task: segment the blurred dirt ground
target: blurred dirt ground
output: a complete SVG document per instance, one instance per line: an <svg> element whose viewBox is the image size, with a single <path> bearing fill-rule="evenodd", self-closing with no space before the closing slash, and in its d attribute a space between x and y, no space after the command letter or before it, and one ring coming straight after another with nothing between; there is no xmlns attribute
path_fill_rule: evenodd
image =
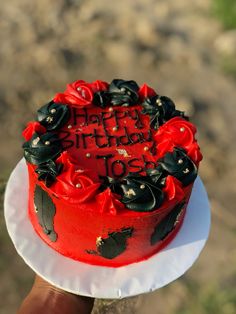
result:
<svg viewBox="0 0 236 314"><path fill-rule="evenodd" d="M236 55L236 31L225 32L220 24L212 15L209 0L164 0L160 1L146 0L112 2L108 0L96 2L89 0L57 0L45 1L14 0L1 2L0 19L0 125L1 129L0 136L0 179L1 204L0 215L0 314L14 313L32 284L33 274L16 253L7 233L4 221L2 206L4 186L13 167L22 156L21 143L21 131L25 123L34 118L34 113L38 107L47 102L56 92L64 90L66 83L79 79L92 81L98 78L109 81L114 78L135 79L139 84L146 82L161 94L170 96L175 102L178 108L186 111L198 127L198 137L204 156L204 161L201 165L200 174L206 185L210 197L212 210L212 227L209 240L197 263L181 278L166 287L155 292L118 301L97 300L93 313L152 314L209 314L236 314L236 247L235 243L236 227L235 215L236 193L235 140L236 136L235 107L236 91L234 78L223 71L226 59L228 67Z"/></svg>

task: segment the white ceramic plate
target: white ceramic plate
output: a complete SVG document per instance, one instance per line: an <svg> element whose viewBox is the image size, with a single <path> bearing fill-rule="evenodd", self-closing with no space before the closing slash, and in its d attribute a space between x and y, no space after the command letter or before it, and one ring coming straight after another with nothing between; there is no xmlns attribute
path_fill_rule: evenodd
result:
<svg viewBox="0 0 236 314"><path fill-rule="evenodd" d="M26 165L24 160L22 159L13 171L8 182L5 195L5 217L8 231L18 253L33 270L47 281L64 290L77 294L99 298L122 298L152 291L166 285L184 274L192 265L197 259L205 244L208 237L210 226L210 209L207 194L201 179L198 177L195 182L183 225L175 238L167 247L157 254L144 261L117 268L104 267L91 265L80 262L67 258L53 250L40 239L35 232L27 216L28 188L28 178Z"/></svg>

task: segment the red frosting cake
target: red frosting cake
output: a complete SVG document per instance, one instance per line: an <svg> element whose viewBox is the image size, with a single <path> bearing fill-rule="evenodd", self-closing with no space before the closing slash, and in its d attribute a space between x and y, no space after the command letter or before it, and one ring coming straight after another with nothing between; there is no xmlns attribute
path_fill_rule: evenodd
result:
<svg viewBox="0 0 236 314"><path fill-rule="evenodd" d="M66 91L55 95L54 99L38 110L36 122L30 122L22 134L26 141L23 146L29 174L29 218L38 236L52 248L65 256L79 261L102 266L118 267L146 259L166 246L176 235L182 224L199 163L202 158L198 145L194 137L196 128L181 111L176 110L174 103L169 97L159 95L145 84L139 87L135 81L116 79L109 84L100 80L90 83L80 80L68 85Z"/></svg>

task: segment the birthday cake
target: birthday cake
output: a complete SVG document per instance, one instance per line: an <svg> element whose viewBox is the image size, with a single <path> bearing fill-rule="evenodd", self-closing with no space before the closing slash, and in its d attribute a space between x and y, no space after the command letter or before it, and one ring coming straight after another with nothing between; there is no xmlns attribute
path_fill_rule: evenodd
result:
<svg viewBox="0 0 236 314"><path fill-rule="evenodd" d="M144 260L161 250L176 236L183 222L192 188L202 156L195 138L196 129L182 111L177 110L172 100L165 96L161 96L144 83L140 88L136 82L115 79L109 84L100 80L90 83L80 80L68 85L64 93L58 93L52 100L37 111L37 121L29 122L23 133L25 140L23 147L28 169L29 182L28 214L32 225L39 237L53 249L69 258L91 264L112 267L117 267Z"/></svg>

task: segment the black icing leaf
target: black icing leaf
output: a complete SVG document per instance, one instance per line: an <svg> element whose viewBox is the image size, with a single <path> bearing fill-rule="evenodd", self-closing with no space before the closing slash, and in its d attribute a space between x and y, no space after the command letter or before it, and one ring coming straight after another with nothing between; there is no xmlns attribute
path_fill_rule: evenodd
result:
<svg viewBox="0 0 236 314"><path fill-rule="evenodd" d="M180 116L186 119L188 118L184 116L184 112L175 109L175 105L173 101L169 98L165 96L161 96L157 95L149 98L146 98L142 104L143 108L142 113L150 115L150 124L151 128L156 129L158 129L158 127L166 122L172 118L176 116Z"/></svg>
<svg viewBox="0 0 236 314"><path fill-rule="evenodd" d="M164 199L164 195L161 184L159 185L157 181L155 184L149 176L142 176L131 174L124 178L124 183L120 184L123 191L123 197L121 201L126 205L126 207L132 210L142 212L152 211L161 206Z"/></svg>
<svg viewBox="0 0 236 314"><path fill-rule="evenodd" d="M98 239L97 244L97 249L100 255L105 258L110 259L112 259L116 257L125 251L127 243L127 239L132 236L133 230L133 228L125 228L121 230L121 231L109 233L107 238L102 238Z"/></svg>
<svg viewBox="0 0 236 314"><path fill-rule="evenodd" d="M51 160L46 163L40 164L35 171L38 175L38 180L40 181L44 181L46 186L49 187L52 185L56 178L56 176L60 174L62 170L63 166L63 164L57 164L53 161Z"/></svg>
<svg viewBox="0 0 236 314"><path fill-rule="evenodd" d="M57 235L54 229L54 224L53 220L56 212L56 208L52 200L48 194L38 185L37 184L35 189L34 196L34 200L35 210L37 214L38 220L40 225L43 229L44 233L49 237L52 242L55 242L57 239Z"/></svg>
<svg viewBox="0 0 236 314"><path fill-rule="evenodd" d="M166 178L166 174L163 170L162 167L157 167L154 169L147 169L146 172L149 177L154 184L159 184L157 185L164 186L165 184Z"/></svg>
<svg viewBox="0 0 236 314"><path fill-rule="evenodd" d="M139 87L136 82L132 80L128 81L127 81L120 79L114 79L111 83L109 87L109 92L111 96L111 104L115 106L117 105L126 106L137 104L139 97L138 93Z"/></svg>
<svg viewBox="0 0 236 314"><path fill-rule="evenodd" d="M40 135L36 133L34 133L31 139L23 144L24 154L26 160L30 163L37 165L48 162L50 160L55 158L61 153L62 149L61 143L56 134L50 133L46 133L42 135Z"/></svg>
<svg viewBox="0 0 236 314"><path fill-rule="evenodd" d="M175 147L173 151L174 152L167 152L164 157L158 160L158 163L160 167L169 174L175 177L180 181L181 181L184 186L186 186L193 182L196 179L197 175L197 168L196 166L191 159L187 156L185 151L184 149Z"/></svg>
<svg viewBox="0 0 236 314"><path fill-rule="evenodd" d="M178 203L174 208L155 228L153 233L152 233L150 241L151 243L151 245L153 245L162 240L173 230L178 219L178 216L183 208L185 204L186 203Z"/></svg>
<svg viewBox="0 0 236 314"><path fill-rule="evenodd" d="M58 103L53 102L55 101L50 101L49 103L41 107L37 112L38 116L37 117L38 121L49 131L55 130L60 128L64 125L66 124L70 117L70 111L67 105Z"/></svg>
<svg viewBox="0 0 236 314"><path fill-rule="evenodd" d="M101 176L101 180L104 182L101 184L101 189L104 190L107 188L111 188L109 189L114 193L121 195L123 194L122 189L120 185L120 181L116 179L112 178L108 176L103 176L102 178Z"/></svg>
<svg viewBox="0 0 236 314"><path fill-rule="evenodd" d="M109 92L105 91L101 91L94 93L93 103L97 106L102 107L100 108L105 108L110 103L111 99L111 94Z"/></svg>

